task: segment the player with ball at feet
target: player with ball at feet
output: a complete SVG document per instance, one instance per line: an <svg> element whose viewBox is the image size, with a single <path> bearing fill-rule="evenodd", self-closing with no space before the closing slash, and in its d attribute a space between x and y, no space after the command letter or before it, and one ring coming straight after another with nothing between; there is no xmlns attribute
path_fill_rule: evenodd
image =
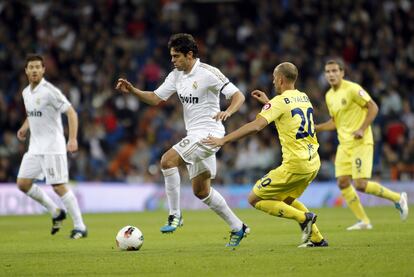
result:
<svg viewBox="0 0 414 277"><path fill-rule="evenodd" d="M168 45L172 62L175 68L167 77L162 85L154 91L143 91L134 87L130 82L122 78L118 80L116 88L122 92L134 94L142 101L151 105L157 105L162 101L166 101L172 95L177 93L183 107L185 125L188 135L162 155L161 162L162 173L165 180L165 188L170 210L166 225L159 230L163 233L172 233L184 223L180 208L180 177L178 167L186 165L192 184L194 195L207 205L229 225L231 230L230 240L227 246L238 246L243 237L249 232L249 228L233 213L220 193L211 187L211 180L216 176L216 153L221 147L209 147L200 141L210 134L221 138L226 132L221 121L225 121L238 110L245 100L244 96L236 86L232 83L216 68L202 62L197 58L198 48L194 39L190 34L174 34L170 39ZM220 111L220 93L224 94L227 99L231 99L231 103L225 111Z"/></svg>
<svg viewBox="0 0 414 277"><path fill-rule="evenodd" d="M264 105L261 112L257 115L256 119L222 138L210 136L202 141L212 147L220 147L227 143L234 141L259 131L274 122L278 131L282 148L283 158L282 165L271 171L256 182L248 198L249 203L254 207L271 215L296 220L302 229L302 239L299 247L325 247L329 245L321 235L315 223L316 215L310 211L297 199L316 176L320 167L320 159L317 151L319 146L314 130L313 107L306 94L295 89L295 83L298 75L298 71L295 65L286 61L278 65L273 71L273 84L279 95L270 100L263 91L255 90L251 95Z"/></svg>

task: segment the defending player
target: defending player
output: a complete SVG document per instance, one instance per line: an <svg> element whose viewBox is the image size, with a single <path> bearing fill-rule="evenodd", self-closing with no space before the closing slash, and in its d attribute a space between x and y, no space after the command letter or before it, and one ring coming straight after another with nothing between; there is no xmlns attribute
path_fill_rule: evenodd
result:
<svg viewBox="0 0 414 277"><path fill-rule="evenodd" d="M17 183L20 190L45 207L52 216L52 225L51 234L53 235L60 230L63 221L66 217L66 212L60 209L53 201L40 187L33 183L34 179L46 177L46 184L52 185L54 192L59 195L66 209L73 219L74 228L69 236L73 239L79 239L87 236L87 230L82 218L76 197L65 185L68 181L67 151L74 152L78 149L77 137L78 121L76 112L61 91L43 78L45 69L42 56L37 55L29 55L26 60L25 72L30 83L23 91L24 104L27 114L27 118L17 133L17 137L23 142L26 138L27 133L30 129L30 141L29 148L22 160L17 179ZM69 138L66 146L61 117L62 112L67 114L69 126Z"/></svg>
<svg viewBox="0 0 414 277"><path fill-rule="evenodd" d="M324 123L316 125L316 131L337 130L339 142L336 155L335 164L335 174L337 178L337 182L342 194L351 210L358 219L357 223L347 228L347 230L352 230L373 229L368 217L353 186L351 185L352 181L358 191L370 194L393 201L400 214L401 220L406 220L408 213L407 194L404 192L399 194L383 186L377 182L367 180L371 178L373 162L373 134L370 126L378 112L378 107L367 92L358 84L344 79L344 68L342 63L336 60L329 60L325 66L325 77L331 87L326 94L326 102L331 118L330 120Z"/></svg>
<svg viewBox="0 0 414 277"><path fill-rule="evenodd" d="M317 151L319 146L314 129L312 104L306 94L295 89L295 84L298 74L296 66L291 63L285 62L278 65L273 72L273 83L279 95L270 100L263 91L255 90L251 95L264 105L261 112L257 115L256 119L222 138L217 138L210 136L202 142L215 147L220 147L227 143L234 141L261 130L274 121L278 132L282 148L283 158L282 165L271 171L256 182L249 196L248 202L254 207L271 215L295 220L300 224L302 231L302 244L298 247L323 247L328 245L320 233L315 223L316 215L312 213L297 199L316 176L320 167L320 159Z"/></svg>
<svg viewBox="0 0 414 277"><path fill-rule="evenodd" d="M183 106L185 126L187 131L187 136L162 155L161 162L162 171L165 181L165 187L170 210L166 225L161 228L161 233L172 233L183 223L179 200L180 178L178 167L183 165L187 166L193 189L194 194L222 218L231 228L230 242L226 246L237 246L245 235L249 232L249 228L233 213L220 193L211 187L211 179L214 179L216 172L216 159L215 154L220 147L209 147L199 142L209 134L221 137L226 133L222 122L227 119L240 108L244 101L244 95L216 68L201 62L197 57L198 47L193 37L188 34L176 34L171 37L168 46L175 69L169 74L162 85L154 91L143 91L134 87L126 79L119 79L115 89L134 94L142 101L151 105L156 105L162 101L165 101L176 92ZM226 111L220 111L219 99L221 93L232 101Z"/></svg>

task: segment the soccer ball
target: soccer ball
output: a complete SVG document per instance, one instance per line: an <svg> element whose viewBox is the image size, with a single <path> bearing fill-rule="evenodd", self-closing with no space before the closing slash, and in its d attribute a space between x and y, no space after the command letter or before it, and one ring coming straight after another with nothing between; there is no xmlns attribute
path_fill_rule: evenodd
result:
<svg viewBox="0 0 414 277"><path fill-rule="evenodd" d="M142 247L144 239L142 232L136 227L132 226L124 226L118 233L116 237L116 243L118 248L122 250L131 251L136 251L140 249Z"/></svg>

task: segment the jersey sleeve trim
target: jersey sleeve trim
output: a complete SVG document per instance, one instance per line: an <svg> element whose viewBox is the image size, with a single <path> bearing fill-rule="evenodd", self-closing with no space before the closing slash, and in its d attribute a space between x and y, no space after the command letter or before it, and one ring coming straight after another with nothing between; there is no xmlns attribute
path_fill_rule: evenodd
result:
<svg viewBox="0 0 414 277"><path fill-rule="evenodd" d="M221 94L223 90L230 82L229 80L228 82L224 84L220 90L220 92Z"/></svg>

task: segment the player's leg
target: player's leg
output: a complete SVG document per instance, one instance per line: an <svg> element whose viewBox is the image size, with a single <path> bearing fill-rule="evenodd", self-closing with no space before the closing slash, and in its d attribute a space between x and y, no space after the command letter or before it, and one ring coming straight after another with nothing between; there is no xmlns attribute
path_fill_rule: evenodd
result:
<svg viewBox="0 0 414 277"><path fill-rule="evenodd" d="M302 235L302 243L306 243L309 239L311 235L312 231L312 225L316 220L316 215L312 213L308 212L304 212L297 209L289 205L284 202L279 200L267 199L266 200L259 197L255 194L255 191L252 191L249 195L248 202L255 208L271 215L288 219L293 219L299 223L303 232Z"/></svg>
<svg viewBox="0 0 414 277"><path fill-rule="evenodd" d="M87 229L84 223L82 215L77 199L72 190L68 189L65 184L54 184L52 186L56 194L60 196L61 200L72 219L74 227L69 236L73 239L77 239L87 237Z"/></svg>
<svg viewBox="0 0 414 277"><path fill-rule="evenodd" d="M302 231L302 243L307 242L311 236L312 232L312 226L316 219L316 215L310 212L302 211L282 201L284 199L291 193L299 196L309 184L308 179L316 176L316 172L313 174L296 175L286 171L283 166L281 166L273 170L256 182L249 196L248 201L252 206L271 215L295 220L300 224Z"/></svg>
<svg viewBox="0 0 414 277"><path fill-rule="evenodd" d="M342 195L352 212L358 220L357 223L347 228L347 230L352 230L371 229L372 226L368 217L360 201L360 199L356 191L352 185L352 168L353 164L352 155L353 149L339 145L337 150L335 162L335 174L337 178L337 184L340 190Z"/></svg>
<svg viewBox="0 0 414 277"><path fill-rule="evenodd" d="M234 247L239 245L240 241L251 231L234 213L227 204L224 198L220 193L210 186L211 175L209 171L205 171L191 179L194 195L207 205L230 226L231 230L231 234L229 242L226 246Z"/></svg>
<svg viewBox="0 0 414 277"><path fill-rule="evenodd" d="M59 215L60 211L59 207L56 204L39 186L33 183L33 179L23 178L18 178L17 181L18 188L24 193L31 198L46 208L49 213L50 213L52 217L55 217Z"/></svg>
<svg viewBox="0 0 414 277"><path fill-rule="evenodd" d="M347 228L347 230L353 230L372 229L372 226L368 217L360 201L360 199L355 189L351 184L351 176L339 176L337 180L338 186L341 191L341 193L347 204L357 219L359 219L357 223Z"/></svg>
<svg viewBox="0 0 414 277"><path fill-rule="evenodd" d="M364 192L368 194L374 195L392 201L400 214L401 220L406 220L408 216L407 194L403 192L400 194L389 189L383 186L377 182L367 180L371 177L373 161L373 145L362 145L355 148L353 154L353 162L352 172L354 180L354 184L358 191Z"/></svg>
<svg viewBox="0 0 414 277"><path fill-rule="evenodd" d="M45 155L42 165L43 170L46 176L46 183L52 185L54 191L60 198L67 211L72 218L74 227L71 233L70 237L74 239L82 238L87 236L87 229L83 221L82 215L76 198L72 191L67 188L65 184L68 182L68 169L67 158L66 154L59 154L55 155ZM60 228L59 224L54 224L52 231L57 228L58 229Z"/></svg>
<svg viewBox="0 0 414 277"><path fill-rule="evenodd" d="M46 208L52 217L58 217L61 211L54 201L37 185L33 183L33 179L38 178L38 176L42 174L42 170L39 156L31 155L26 153L22 160L17 179L17 183L18 187L21 191L40 204Z"/></svg>
<svg viewBox="0 0 414 277"><path fill-rule="evenodd" d="M305 247L320 246L328 246L328 244L320 232L315 222L313 225L312 223L312 231L310 240L311 244L308 244L310 245ZM305 205L297 199L285 199L284 202L288 201L292 207L304 212L309 212L309 211Z"/></svg>
<svg viewBox="0 0 414 277"><path fill-rule="evenodd" d="M164 177L165 185L165 190L167 198L169 209L169 214L166 225L161 227L160 231L164 233L170 233L175 231L177 227L182 226L183 222L180 207L180 178L178 166L185 164L181 157L177 152L177 151L171 148L162 156L161 161L161 170Z"/></svg>

